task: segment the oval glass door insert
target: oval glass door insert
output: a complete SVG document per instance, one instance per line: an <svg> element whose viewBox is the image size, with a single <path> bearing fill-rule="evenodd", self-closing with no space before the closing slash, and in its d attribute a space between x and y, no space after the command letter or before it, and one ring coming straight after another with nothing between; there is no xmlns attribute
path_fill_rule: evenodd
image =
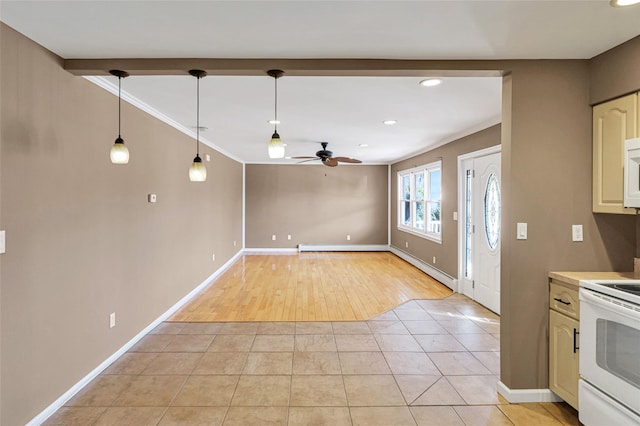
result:
<svg viewBox="0 0 640 426"><path fill-rule="evenodd" d="M501 204L499 183L496 175L492 173L488 178L484 198L484 214L485 230L488 244L491 250L494 250L497 246L499 242L500 232L500 218Z"/></svg>

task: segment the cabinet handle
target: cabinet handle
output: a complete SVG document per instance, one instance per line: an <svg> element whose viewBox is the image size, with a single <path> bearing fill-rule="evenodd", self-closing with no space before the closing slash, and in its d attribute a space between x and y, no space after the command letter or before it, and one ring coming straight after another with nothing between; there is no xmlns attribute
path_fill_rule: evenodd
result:
<svg viewBox="0 0 640 426"><path fill-rule="evenodd" d="M578 340L578 335L580 334L575 327L573 330L573 353L577 353L576 352L579 348L578 344L577 346Z"/></svg>
<svg viewBox="0 0 640 426"><path fill-rule="evenodd" d="M560 298L554 298L554 300L561 303L565 305L569 305L572 303L570 302L566 302Z"/></svg>

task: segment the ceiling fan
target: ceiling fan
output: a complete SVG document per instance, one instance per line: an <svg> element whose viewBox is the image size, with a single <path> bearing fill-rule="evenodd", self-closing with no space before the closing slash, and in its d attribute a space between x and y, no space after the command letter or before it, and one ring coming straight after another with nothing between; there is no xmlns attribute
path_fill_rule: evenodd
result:
<svg viewBox="0 0 640 426"><path fill-rule="evenodd" d="M355 159L347 157L333 157L333 152L328 150L327 151L328 142L321 142L322 150L317 151L314 157L305 156L291 157L294 159L304 159L306 160L301 162L304 162L317 160L321 160L323 165L331 167L336 167L339 162L348 163L362 163L362 161Z"/></svg>

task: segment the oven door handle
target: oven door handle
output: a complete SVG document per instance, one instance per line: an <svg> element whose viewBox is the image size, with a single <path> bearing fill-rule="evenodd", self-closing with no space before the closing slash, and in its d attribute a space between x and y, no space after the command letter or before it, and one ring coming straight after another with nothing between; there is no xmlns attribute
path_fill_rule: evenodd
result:
<svg viewBox="0 0 640 426"><path fill-rule="evenodd" d="M619 315L625 316L635 321L640 321L640 306L605 295L601 295L598 293L587 289L581 288L579 293L580 295L580 300L602 309L606 309Z"/></svg>

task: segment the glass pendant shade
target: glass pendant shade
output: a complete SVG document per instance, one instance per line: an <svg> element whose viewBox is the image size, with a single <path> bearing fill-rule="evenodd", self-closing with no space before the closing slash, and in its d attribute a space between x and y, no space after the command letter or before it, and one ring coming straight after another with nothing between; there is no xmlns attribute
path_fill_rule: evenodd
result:
<svg viewBox="0 0 640 426"><path fill-rule="evenodd" d="M268 146L268 154L271 159L284 158L285 153L285 149L283 144L278 133L274 132Z"/></svg>
<svg viewBox="0 0 640 426"><path fill-rule="evenodd" d="M192 164L189 169L189 177L190 181L195 182L202 182L206 181L207 173L206 168L198 154L194 159Z"/></svg>
<svg viewBox="0 0 640 426"><path fill-rule="evenodd" d="M127 164L129 160L129 152L127 147L125 146L124 141L120 136L115 141L115 142L111 148L110 153L110 159L113 164Z"/></svg>

